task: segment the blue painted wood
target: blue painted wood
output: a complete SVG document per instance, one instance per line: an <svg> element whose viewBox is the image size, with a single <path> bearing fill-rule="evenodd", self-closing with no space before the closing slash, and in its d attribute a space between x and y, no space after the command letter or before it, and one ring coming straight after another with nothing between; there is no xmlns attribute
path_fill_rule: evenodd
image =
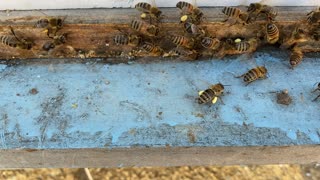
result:
<svg viewBox="0 0 320 180"><path fill-rule="evenodd" d="M305 58L303 63L293 70L288 68L287 56L283 54L272 57L267 53L259 52L250 58L242 56L225 60L213 60L193 62L170 62L143 64L121 64L115 65L89 64L74 64L26 65L7 67L2 65L0 75L0 145L0 149L23 148L89 148L143 146L234 146L308 144L320 144L320 101L314 102L310 101L319 94L311 92L315 83L320 81L319 58ZM226 93L222 98L224 104L219 101L213 105L200 105L195 102L199 90L206 89L209 85L220 82L232 86L226 86ZM239 79L235 77L258 65L265 65L269 71L269 78L257 81L247 86ZM275 94L269 92L288 89L294 103L288 106L277 104ZM36 88L38 92L30 92L31 88Z"/></svg>

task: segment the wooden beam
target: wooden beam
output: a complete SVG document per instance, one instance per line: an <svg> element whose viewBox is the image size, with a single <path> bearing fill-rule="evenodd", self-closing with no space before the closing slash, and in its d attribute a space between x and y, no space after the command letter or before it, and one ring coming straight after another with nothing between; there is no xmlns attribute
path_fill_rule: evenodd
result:
<svg viewBox="0 0 320 180"><path fill-rule="evenodd" d="M5 12L0 13L0 29L1 35L10 35L10 31L9 26L12 26L19 36L30 38L35 44L31 50L22 50L4 45L0 45L0 59L10 60L15 59L48 58L101 58L105 59L118 58L119 62L128 62L134 57L128 55L133 50L140 51L142 47L116 46L113 42L113 37L118 34L121 34L118 29L128 33L136 33L128 27L132 19L139 17L139 13L133 9L94 9L92 10L49 10L41 12L39 11L14 11L9 13L9 17ZM264 35L266 22L260 21L244 26L240 24L232 25L221 22L226 18L221 12L222 8L202 8L207 19L200 25L207 30L209 34L220 39L227 38L235 38L240 37L246 39L257 36L257 33ZM280 44L285 44L290 38L292 31L298 26L305 28L309 32L308 26L305 21L307 13L314 9L314 7L282 7L278 9L279 13L276 23L280 30ZM179 22L179 14L176 8L166 8L162 10L165 17L162 23L159 25L161 32L159 36L155 38L143 38L143 41L156 42L167 52L171 50L175 47L168 39L168 35L185 35L182 25L176 22ZM46 42L51 41L43 31L44 29L33 27L37 20L45 17L43 13L49 16L62 17L66 17L65 24L58 34L68 33L67 42L49 51L44 51L42 47ZM307 37L304 52L319 52L320 42ZM210 51L205 50L200 46L197 50L202 58L216 55ZM224 55L241 54L241 52L232 50L219 53L218 57L223 57ZM142 51L134 56L135 57L150 57L150 54ZM258 47L267 46L265 42L261 42ZM123 55L117 55L120 51ZM291 44L284 47L289 48ZM186 60L184 57L178 59Z"/></svg>
<svg viewBox="0 0 320 180"><path fill-rule="evenodd" d="M95 149L46 149L48 150L33 149L0 150L0 168L52 168L59 168L66 167L70 168L91 167L112 167L167 166L178 166L187 165L191 166L204 165L236 165L253 164L257 165L268 164L304 164L320 162L320 145L305 146L259 147L187 147L141 148L135 148Z"/></svg>

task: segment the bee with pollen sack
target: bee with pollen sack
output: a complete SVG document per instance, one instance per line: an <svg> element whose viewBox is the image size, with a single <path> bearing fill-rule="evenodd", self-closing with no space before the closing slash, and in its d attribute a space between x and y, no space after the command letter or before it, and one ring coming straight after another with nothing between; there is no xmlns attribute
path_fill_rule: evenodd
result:
<svg viewBox="0 0 320 180"><path fill-rule="evenodd" d="M47 35L51 37L55 36L57 32L61 29L62 29L63 23L65 19L59 18L44 18L37 21L34 26L36 28L46 28Z"/></svg>
<svg viewBox="0 0 320 180"><path fill-rule="evenodd" d="M193 4L183 1L179 1L175 6L181 10L181 14L180 21L182 23L188 22L187 21L195 24L199 24L203 21L203 17L204 15L202 11L194 4L196 4L194 0Z"/></svg>
<svg viewBox="0 0 320 180"><path fill-rule="evenodd" d="M158 22L160 21L162 12L161 12L159 8L155 6L155 4L154 0L152 2L153 5L150 4L146 2L140 2L135 5L135 8L139 11L143 13L140 15L141 19L145 19L149 17L150 21L155 20Z"/></svg>
<svg viewBox="0 0 320 180"><path fill-rule="evenodd" d="M197 99L198 104L204 104L210 102L213 104L215 104L220 96L223 94L224 90L224 85L220 83L212 85L209 88L203 91L199 91L199 97Z"/></svg>
<svg viewBox="0 0 320 180"><path fill-rule="evenodd" d="M136 31L142 34L149 36L157 36L159 33L160 29L156 26L145 22L140 20L133 20L131 23L131 28Z"/></svg>

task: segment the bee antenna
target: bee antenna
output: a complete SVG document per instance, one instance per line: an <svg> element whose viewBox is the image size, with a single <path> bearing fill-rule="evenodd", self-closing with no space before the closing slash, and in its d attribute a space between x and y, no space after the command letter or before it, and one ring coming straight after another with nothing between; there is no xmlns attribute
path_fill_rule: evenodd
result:
<svg viewBox="0 0 320 180"><path fill-rule="evenodd" d="M13 28L11 27L13 26L9 26L11 32L14 36L16 39L17 40L20 42L22 41L17 37Z"/></svg>

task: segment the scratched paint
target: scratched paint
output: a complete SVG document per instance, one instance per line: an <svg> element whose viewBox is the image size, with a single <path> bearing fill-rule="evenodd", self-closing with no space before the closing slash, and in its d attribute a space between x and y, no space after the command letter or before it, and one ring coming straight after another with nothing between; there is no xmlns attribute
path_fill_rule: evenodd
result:
<svg viewBox="0 0 320 180"><path fill-rule="evenodd" d="M311 93L315 83L320 81L319 59L312 57L305 58L303 63L294 70L288 69L287 54L273 53L273 56L265 52L259 52L250 57L242 56L230 58L223 60L212 60L192 62L161 62L163 63L106 65L100 64L64 64L5 66L0 66L0 91L1 95L0 108L0 149L21 148L76 148L146 146L164 146L168 144L175 146L231 146L309 144L320 144L320 102L311 101L317 94ZM199 91L207 88L210 84L220 82L230 86L226 86L226 94L222 97L223 103L219 101L214 105L198 105L195 101ZM257 81L247 86L238 78L233 77L242 74L257 65L265 65L269 71L269 78ZM288 88L294 102L288 106L281 105L276 103L276 93L270 93L276 91ZM34 94L29 92L32 88L36 88L38 92Z"/></svg>

